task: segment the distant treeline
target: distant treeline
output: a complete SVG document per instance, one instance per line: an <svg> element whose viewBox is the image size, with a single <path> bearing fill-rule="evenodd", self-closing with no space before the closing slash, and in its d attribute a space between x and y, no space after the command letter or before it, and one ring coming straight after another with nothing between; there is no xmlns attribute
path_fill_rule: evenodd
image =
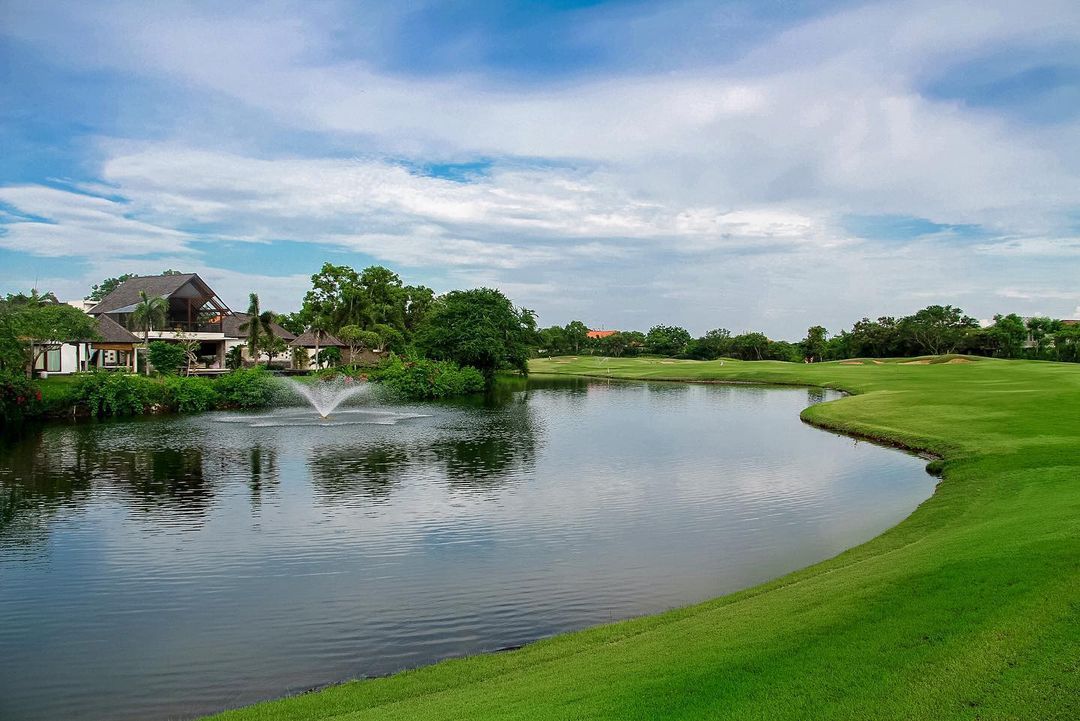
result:
<svg viewBox="0 0 1080 721"><path fill-rule="evenodd" d="M831 335L824 326L812 326L802 340L795 342L771 339L761 332L732 333L724 328L715 329L696 339L682 327L658 325L646 332L621 331L598 338L589 338L589 330L581 321L574 321L564 327L554 326L538 330L538 355L590 354L617 357L652 355L707 360L727 357L744 360L820 361L864 357L904 357L958 353L1005 358L1020 358L1080 362L1080 326L1044 317L1024 319L1014 314L996 316L992 325L983 329L976 320L954 306L931 305L907 317L862 318L850 329Z"/></svg>

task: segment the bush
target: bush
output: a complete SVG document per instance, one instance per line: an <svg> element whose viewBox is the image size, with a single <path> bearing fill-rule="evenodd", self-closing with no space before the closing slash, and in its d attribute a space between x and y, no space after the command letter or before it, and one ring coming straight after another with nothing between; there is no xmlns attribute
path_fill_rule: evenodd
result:
<svg viewBox="0 0 1080 721"><path fill-rule="evenodd" d="M261 367L255 367L250 369L239 369L219 377L215 382L216 391L223 406L233 408L259 408L272 404L277 392L277 387L272 376Z"/></svg>
<svg viewBox="0 0 1080 721"><path fill-rule="evenodd" d="M42 403L42 395L38 387L21 373L1 373L0 378L0 427L12 427L22 422L24 418L35 415L40 411Z"/></svg>
<svg viewBox="0 0 1080 721"><path fill-rule="evenodd" d="M165 386L168 396L168 405L180 412L202 412L215 408L220 399L218 391L210 380L196 377L172 377L166 380Z"/></svg>
<svg viewBox="0 0 1080 721"><path fill-rule="evenodd" d="M187 358L185 348L180 344L161 341L154 341L148 344L148 352L149 360L154 369L163 374L176 374L180 368L186 366Z"/></svg>
<svg viewBox="0 0 1080 721"><path fill-rule="evenodd" d="M140 414L149 406L165 400L162 385L144 377L125 372L92 372L80 377L76 385L74 396L77 401L86 406L91 414L97 416L120 416Z"/></svg>
<svg viewBox="0 0 1080 721"><path fill-rule="evenodd" d="M439 361L417 358L403 358L392 354L387 364L372 374L371 379L383 383L404 397L415 399L436 399L481 392L485 387L485 378L480 371L470 366L459 366L451 361Z"/></svg>

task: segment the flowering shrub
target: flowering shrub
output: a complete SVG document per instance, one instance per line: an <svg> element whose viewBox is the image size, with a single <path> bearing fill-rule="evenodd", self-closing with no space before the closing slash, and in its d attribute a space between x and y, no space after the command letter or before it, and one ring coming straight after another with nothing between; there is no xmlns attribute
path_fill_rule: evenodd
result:
<svg viewBox="0 0 1080 721"><path fill-rule="evenodd" d="M35 415L41 407L42 398L40 389L31 381L21 374L13 373L5 373L0 376L0 427L13 426L21 422L25 417Z"/></svg>

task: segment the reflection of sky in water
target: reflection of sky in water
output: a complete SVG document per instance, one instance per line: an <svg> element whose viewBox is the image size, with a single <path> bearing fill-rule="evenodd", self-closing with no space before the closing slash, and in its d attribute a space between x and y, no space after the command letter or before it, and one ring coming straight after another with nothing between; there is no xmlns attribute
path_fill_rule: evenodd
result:
<svg viewBox="0 0 1080 721"><path fill-rule="evenodd" d="M0 451L0 711L5 719L38 718L140 718L191 715L359 675L383 673L453 655L516 644L551 633L681 605L749 585L834 554L897 522L933 489L917 458L806 427L797 418L802 406L837 396L801 389L533 380L506 385L496 400L386 407L371 404L343 408L325 422L297 409L49 427Z"/></svg>

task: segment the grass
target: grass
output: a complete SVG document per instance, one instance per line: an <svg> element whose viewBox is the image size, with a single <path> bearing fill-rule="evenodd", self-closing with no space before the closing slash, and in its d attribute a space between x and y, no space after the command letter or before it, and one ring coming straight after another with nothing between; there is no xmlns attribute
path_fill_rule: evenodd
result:
<svg viewBox="0 0 1080 721"><path fill-rule="evenodd" d="M943 479L936 493L905 521L877 538L825 562L744 591L679 610L554 637L516 651L449 661L381 679L352 682L310 694L257 705L216 716L221 721L404 719L855 719L1080 719L1080 365L986 360L967 363L800 364L584 358L535 360L533 372L597 375L634 379L761 382L829 386L856 394L806 409L802 417L813 423L942 455Z"/></svg>

